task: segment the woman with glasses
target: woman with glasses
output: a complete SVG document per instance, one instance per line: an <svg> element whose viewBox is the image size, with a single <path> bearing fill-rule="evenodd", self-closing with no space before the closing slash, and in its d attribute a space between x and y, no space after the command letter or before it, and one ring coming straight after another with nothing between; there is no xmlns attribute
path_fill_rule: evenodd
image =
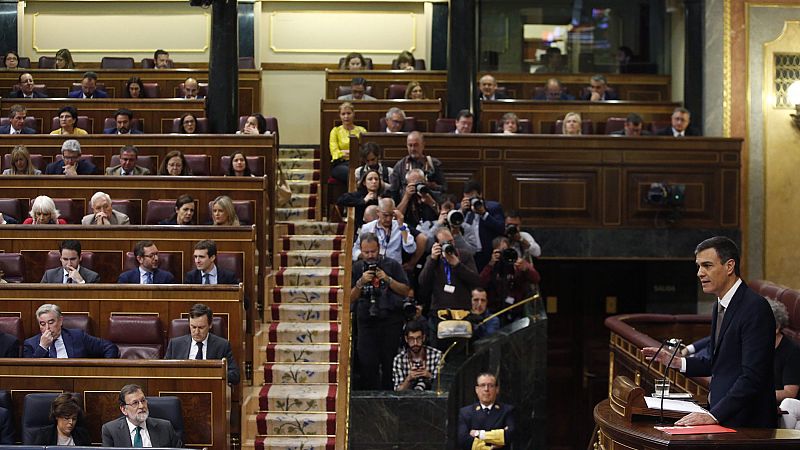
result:
<svg viewBox="0 0 800 450"><path fill-rule="evenodd" d="M53 423L42 428L35 434L34 441L30 443L32 445L51 446L91 446L92 444L88 430L80 424L83 414L81 407L71 393L62 393L57 396L51 405L50 414L50 419Z"/></svg>

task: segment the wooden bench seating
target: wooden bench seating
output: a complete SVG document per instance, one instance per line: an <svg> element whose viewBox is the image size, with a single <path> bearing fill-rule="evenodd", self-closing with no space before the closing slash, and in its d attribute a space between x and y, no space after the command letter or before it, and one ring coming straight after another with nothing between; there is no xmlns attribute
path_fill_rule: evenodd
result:
<svg viewBox="0 0 800 450"><path fill-rule="evenodd" d="M474 178L481 182L487 199L500 201L505 210L516 210L521 214L524 226L572 228L648 228L670 211L663 207L649 204L646 200L651 183L685 184L685 201L680 210L680 220L671 226L682 228L737 228L739 224L740 159L741 139L648 137L514 135L482 134L463 135L447 134L425 134L425 153L440 159L450 192L460 195L464 182ZM406 134L367 133L351 140L351 148L358 148L359 142L376 142L384 148L384 162L391 167L406 154ZM357 158L350 158L351 174L359 164Z"/></svg>

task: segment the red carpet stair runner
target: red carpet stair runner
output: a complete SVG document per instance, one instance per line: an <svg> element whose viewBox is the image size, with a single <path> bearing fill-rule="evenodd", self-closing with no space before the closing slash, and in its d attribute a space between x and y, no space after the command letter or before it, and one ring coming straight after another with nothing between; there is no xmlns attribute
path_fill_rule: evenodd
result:
<svg viewBox="0 0 800 450"><path fill-rule="evenodd" d="M280 149L279 160L294 193L290 207L277 209L275 266L269 285L264 322L256 338L256 371L254 385L245 404L244 416L248 418L243 431L243 450L334 450L337 434L343 436L345 432L336 430L336 403L339 348L340 306L345 298L342 286L349 283L344 277L344 225L312 221L318 216L319 163L318 152L310 149Z"/></svg>

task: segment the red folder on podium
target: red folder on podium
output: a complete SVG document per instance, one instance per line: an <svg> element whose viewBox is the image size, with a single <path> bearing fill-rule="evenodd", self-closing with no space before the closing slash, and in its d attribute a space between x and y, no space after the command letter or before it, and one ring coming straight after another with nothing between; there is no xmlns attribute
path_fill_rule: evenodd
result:
<svg viewBox="0 0 800 450"><path fill-rule="evenodd" d="M736 430L717 425L700 425L698 426L664 426L666 427L658 426L654 427L655 429L671 435L681 435L704 434L729 433L737 432Z"/></svg>

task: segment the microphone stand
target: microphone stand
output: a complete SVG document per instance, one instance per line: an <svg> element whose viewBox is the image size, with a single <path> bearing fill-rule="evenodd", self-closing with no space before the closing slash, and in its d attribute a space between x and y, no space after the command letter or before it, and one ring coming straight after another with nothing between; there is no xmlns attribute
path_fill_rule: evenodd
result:
<svg viewBox="0 0 800 450"><path fill-rule="evenodd" d="M668 341L666 340L662 341L660 346L658 349L651 358L651 359L646 368L646 372L650 372L649 371L653 363L658 355L664 347Z"/></svg>
<svg viewBox="0 0 800 450"><path fill-rule="evenodd" d="M667 341L675 347L668 362L666 366L665 373L667 384L667 392L662 392L660 406L660 412L659 423L663 423L664 403L664 399L668 393L670 384L669 379L669 373L671 366L671 364L679 349L682 342L680 339L674 339Z"/></svg>

